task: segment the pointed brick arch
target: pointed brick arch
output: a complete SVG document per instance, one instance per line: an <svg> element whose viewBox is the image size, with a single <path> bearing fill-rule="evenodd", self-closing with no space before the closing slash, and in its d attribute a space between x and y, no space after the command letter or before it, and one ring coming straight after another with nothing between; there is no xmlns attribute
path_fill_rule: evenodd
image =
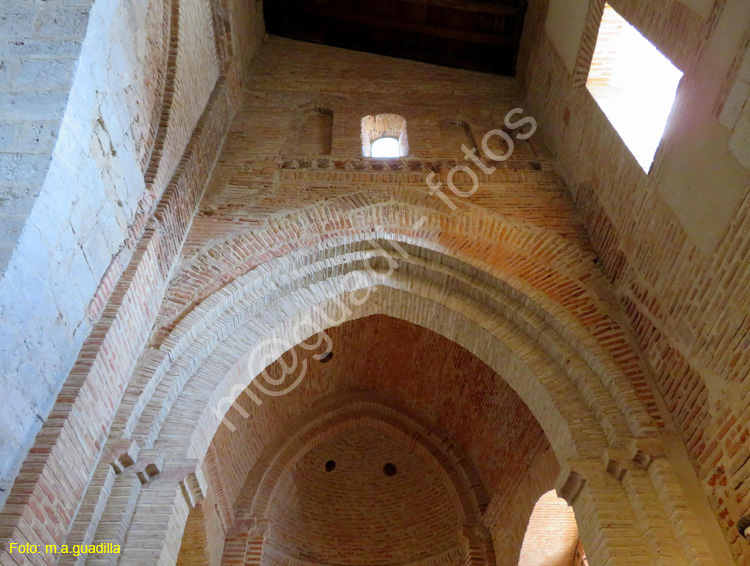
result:
<svg viewBox="0 0 750 566"><path fill-rule="evenodd" d="M239 279L208 300L186 318L144 369L132 405L135 409L121 425L126 433L153 443L179 394L179 390L193 379L184 371L185 363L194 368L200 366L224 337L238 330L244 323L236 315L241 312L257 321L260 313L271 322L269 329L284 322L274 310L281 308L284 313L294 313L295 307L284 302L294 302L306 287L308 292L324 293L304 307L310 309L322 300L331 300L342 293L333 288L338 280L354 279L348 275L366 272L368 262L378 260L384 253L362 239L358 242L336 246L340 240L328 240L329 247L320 252L317 258L295 254L271 262ZM598 415L610 440L631 434L650 435L655 429L644 409L639 407L636 396L622 373L591 336L586 344L571 329L575 323L574 318L567 327L558 320L571 321L564 313L552 316L511 286L457 260L406 243L410 239L404 238L398 248L408 251L408 258L399 257L399 252L391 248L390 255L402 264L393 280L371 283L405 289L411 285L403 277L421 282L426 298L444 301L447 291L436 291L430 280L450 280L471 305L492 299L507 316L501 316L510 327L521 325L528 347L539 351L538 358L543 365L558 366L558 370L539 370L546 373L557 371L578 383L574 386L585 399L579 411ZM143 411L149 411L149 420L139 418Z"/></svg>
<svg viewBox="0 0 750 566"><path fill-rule="evenodd" d="M435 205L435 200L415 191L401 191L397 194L377 194L366 197L366 203L348 196L270 223L266 231L243 235L217 245L176 276L160 316L154 349L143 358L156 364L153 375L145 370L131 390L138 393L125 405L115 425L128 434L152 436L159 430L139 421L141 412L154 403L150 396L167 386L164 379L173 361L182 357L198 363L189 350L212 348L207 343L228 332L227 319L236 309L262 309L280 297L275 289L282 284L284 293L294 293L338 270L361 270L367 256L376 256L367 240L392 241L409 248L411 257L403 261L429 280L451 278L471 290L472 299L481 301L486 289L500 289L513 306L538 319L526 334L534 336L544 327L550 330L539 335L548 350L550 341L567 343L551 357L566 372L581 375L595 373L598 379L578 387L590 399L589 408L598 407L599 420L624 419L632 434L655 434L659 419L637 354L602 291L604 284L574 236L542 230L526 219L498 216L472 206L451 215L424 207ZM404 224L413 225L418 217L427 219L419 229L403 229ZM607 408L594 399L609 396L615 406ZM153 405L161 418L166 418L169 407ZM611 440L616 425L604 425ZM609 392L603 396L593 391L601 387ZM415 203L393 203L392 198ZM175 390L165 396L174 400ZM187 376L178 379L181 388ZM400 258L392 246L390 254ZM184 300L196 296L192 304Z"/></svg>
<svg viewBox="0 0 750 566"><path fill-rule="evenodd" d="M369 188L322 202L311 202L309 206L293 214L269 219L259 228L217 240L208 249L201 249L175 277L171 283L157 322L158 331L154 343L157 347L194 308L229 283L273 259L292 253L313 253L325 250L332 239L359 240L379 237L379 232L386 232L402 241L413 241L424 247L457 257L495 275L516 278L515 285L528 295L535 295L533 291L564 284L580 287L602 300L609 291L601 274L592 266L596 255L586 246L584 233L565 223L550 227L545 215L568 215L569 210L564 202L542 208L537 212L509 207L500 214L455 198L456 211L450 213L437 196L412 188ZM419 175L424 174L429 163L417 163ZM284 205L282 200L265 203L269 207ZM561 293L551 297L551 304L563 297ZM441 177L448 172L440 167Z"/></svg>
<svg viewBox="0 0 750 566"><path fill-rule="evenodd" d="M253 319L237 329L201 362L195 359L177 364L182 369L197 362L202 367L194 373L178 375L168 369L151 405L170 408L159 413L145 410L146 419L134 425L134 437L148 445L160 446L181 457L201 457L223 417L214 408L224 406L224 410L237 398L263 368L250 363L245 350L251 345L295 335L295 326L306 319L313 320L312 327L304 323L300 328L327 328L327 316L342 322L374 314L386 314L425 327L462 345L489 365L512 386L530 407L562 458L585 454L598 454L607 444L606 437L580 393L564 372L557 370L545 351L507 319L493 320L487 318L487 304L456 294L441 297L427 280L399 275L375 287L371 300L360 306L353 303L349 295L335 292L345 276L330 278L257 312L247 312ZM311 297L324 292L334 293L322 302L298 303L307 294ZM172 400L174 387L184 380L183 392ZM555 402L553 389L565 396L565 404ZM264 318L269 329L258 329L255 322ZM620 421L620 435L628 436L626 427ZM202 396L205 400L199 408L193 400ZM299 337L304 341L315 333L311 331ZM370 288L371 280L366 286L354 287L352 291ZM342 308L350 311L345 318L340 317ZM607 395L592 383L601 395ZM351 272L364 276L365 271ZM201 343L200 352L207 346ZM217 375L224 376L219 382Z"/></svg>
<svg viewBox="0 0 750 566"><path fill-rule="evenodd" d="M516 338L509 341L517 356L522 356L542 375L554 375L568 383L571 420L577 415L589 415L592 411L564 370L555 370L555 358L569 361L563 365L575 367L580 385L589 397L588 403L608 404L608 409L600 411L613 439L628 435L626 423L610 414L617 412L616 405L605 400L606 392L590 369L580 362L574 363L575 351L551 329L542 332L546 325L542 319L507 296L489 289L485 283L473 288L467 281L453 278L454 287L463 292L448 296L446 291L437 292L429 280L431 263L417 255L414 249L413 263L404 262L397 276L383 282L363 280L362 285L368 289L374 283L382 287L384 304L376 302L352 310L353 317L371 314L374 308L384 309L385 314L401 317L445 334L452 318L474 317L472 327L477 328L477 336L486 336L479 358L491 359L493 349L490 345L496 342L495 350L505 349L502 339L492 338L493 327L503 336ZM213 359L238 360L243 353L231 353L225 349L229 343L251 344L262 339L255 331L259 320L265 319L269 331L278 331L277 326L294 324L293 318L303 316L298 303L296 315L294 305L302 295L308 295L306 310L311 310L323 299L334 305L341 292L336 286L350 274L366 274L366 260L376 259L382 252L364 247L334 261L325 258L301 271L312 279L305 281L306 292L295 292L283 299L274 294L278 300L266 305L254 305L263 295L261 289L251 285L246 287L244 299L250 305L234 301L242 296L235 293L221 294L233 300L223 306L224 314L219 317L205 315L206 325L191 330L195 340L174 343L177 347L169 357L155 356L147 367L155 371L139 394L140 402L125 428L125 432L150 444L156 443L162 427L169 419L169 414L180 402L178 388L185 388L186 399L199 395L200 383L207 383L215 403L217 392L222 390L215 382L217 367L210 359L212 349L217 348ZM554 406L550 394L539 389L532 392L530 382L524 385L530 403L537 399L537 412L548 421L547 429L552 436L557 435L568 447L560 451L573 455L578 451L563 418L555 425L550 420L556 412L549 409ZM300 273L283 269L282 280L269 282L273 289L289 287L283 279L299 277ZM441 316L424 316L424 305L435 305L437 301L443 303ZM486 311L490 301L506 313L495 320L488 320ZM340 268L346 262L352 262L348 270L332 278L324 266ZM202 425L195 429L197 437L210 439L216 426L203 430ZM215 378L208 382L201 376L201 364L207 364ZM476 339L466 335L461 340L470 348L476 350ZM446 277L450 272L443 261L435 276ZM165 432L174 450L175 431ZM456 313L458 302L465 305L466 315ZM193 377L184 371L186 367L200 368ZM221 337L234 333L233 339L221 345ZM533 334L543 336L543 345L536 344ZM237 318L238 312L249 318L244 323ZM207 302L204 306L208 312L217 307ZM230 374L231 362L221 371ZM245 388L251 377L243 376ZM186 415L181 408L173 414ZM571 403L577 395L579 406ZM183 444L182 450L194 453ZM409 300L407 289L415 296ZM642 420L648 430L647 417ZM326 293L315 300L315 294ZM146 414L148 418L140 419L140 414ZM204 414L204 418L211 419L211 415ZM316 274L316 268L324 271ZM284 321L287 314L291 320ZM449 333L448 338L457 339Z"/></svg>
<svg viewBox="0 0 750 566"><path fill-rule="evenodd" d="M339 392L321 399L299 418L284 429L269 445L250 471L234 506L233 526L227 534L228 541L245 540L246 549L257 539L257 525L269 525L268 512L278 483L284 472L289 470L310 450L341 433L362 426L373 427L409 446L441 475L455 506L459 509L466 528L474 528L481 523L481 517L489 502L489 496L483 484L478 471L466 454L462 453L445 432L437 430L436 425L402 404L376 392ZM476 558L477 564L494 565L494 558L491 553ZM228 544L225 560L229 561L236 548ZM477 543L478 539L469 533L466 544ZM454 549L451 553L460 556L461 549Z"/></svg>
<svg viewBox="0 0 750 566"><path fill-rule="evenodd" d="M556 454L561 471L557 490L589 521L582 535L594 564L618 552L613 536L639 537L656 526L668 525L660 518L674 509L655 496L645 503L640 492L614 482L635 481L643 471L626 471L659 460L664 477L671 478L671 468L660 457L658 415L638 356L609 301L604 280L588 263L591 258L578 234L540 228L530 216L498 215L467 205L450 215L435 209L435 200L415 190L391 189L330 200L287 217L271 220L265 229L220 241L176 275L159 319L154 347L145 349L111 431L165 455L169 460L202 462L223 414L271 360L249 362L247 351L277 339L287 348L330 326L372 314L385 314L425 327L463 346L496 371L519 395L537 418ZM692 553L693 543L681 530L668 530L662 543ZM615 501L628 526L615 528L606 508ZM469 548L485 548L487 537L471 535ZM642 554L661 552L661 541L654 541ZM363 304L352 298L352 292L372 294ZM294 327L306 322L302 333ZM272 348L260 352L273 355Z"/></svg>

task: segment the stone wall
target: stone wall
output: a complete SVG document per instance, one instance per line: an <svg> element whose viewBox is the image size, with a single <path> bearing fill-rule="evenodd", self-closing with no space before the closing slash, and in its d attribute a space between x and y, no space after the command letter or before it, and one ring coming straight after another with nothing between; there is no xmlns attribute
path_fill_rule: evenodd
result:
<svg viewBox="0 0 750 566"><path fill-rule="evenodd" d="M4 502L21 462L47 415L81 348L132 257L137 244L191 137L224 64L219 51L226 38L215 22L228 14L216 14L219 3L156 0L149 2L98 2L88 11L88 2L54 7L28 2L2 20L16 38L5 41L1 49L17 58L3 61L12 93L6 95L1 117L11 123L0 136L14 154L3 154L14 166L3 165L6 185L14 190L2 207L13 206L16 220L1 223L18 237L7 241L7 268L0 283L0 356L4 360L0 384L6 392L0 424L0 505ZM32 157L18 154L34 140ZM253 5L243 7L243 17L256 13ZM253 18L241 24L256 32ZM185 67L184 60L204 62ZM180 112L170 112L176 100ZM159 169L160 178L149 172Z"/></svg>
<svg viewBox="0 0 750 566"><path fill-rule="evenodd" d="M85 0L64 2L51 5L33 1L5 2L0 9L0 140L0 260L0 275L4 272L33 204L42 186L59 131L87 24L91 1Z"/></svg>

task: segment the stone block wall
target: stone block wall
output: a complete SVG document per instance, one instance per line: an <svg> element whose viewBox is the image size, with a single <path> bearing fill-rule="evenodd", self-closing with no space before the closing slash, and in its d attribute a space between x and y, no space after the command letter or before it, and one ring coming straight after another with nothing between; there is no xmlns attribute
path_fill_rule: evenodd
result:
<svg viewBox="0 0 750 566"><path fill-rule="evenodd" d="M74 0L50 4L28 0L5 2L0 9L0 110L0 247L0 275L4 272L47 173L76 68L82 41L86 31L91 4L90 0Z"/></svg>
<svg viewBox="0 0 750 566"><path fill-rule="evenodd" d="M230 8L217 9L219 3L155 0L148 2L67 2L53 6L33 1L2 6L0 23L8 33L2 44L4 80L0 84L10 92L0 92L0 186L0 224L6 232L0 283L0 357L3 361L0 385L6 393L0 418L0 506L4 502L21 462L50 410L81 349L131 258L158 200L170 180L215 87L223 62L217 50L227 39L216 23L231 17ZM163 165L158 180L148 174L156 162ZM238 27L258 31L253 17ZM186 65L184 61L199 60L201 65ZM171 113L173 100L180 111Z"/></svg>

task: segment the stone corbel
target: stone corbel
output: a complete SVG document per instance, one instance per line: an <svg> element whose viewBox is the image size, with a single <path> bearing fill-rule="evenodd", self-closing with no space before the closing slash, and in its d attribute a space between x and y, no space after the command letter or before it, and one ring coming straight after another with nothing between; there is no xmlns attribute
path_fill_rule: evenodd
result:
<svg viewBox="0 0 750 566"><path fill-rule="evenodd" d="M140 447L137 442L130 440L122 440L113 442L106 444L103 450L100 462L109 462L117 475L121 474L128 468L134 465L137 460L140 453Z"/></svg>
<svg viewBox="0 0 750 566"><path fill-rule="evenodd" d="M160 480L178 482L182 494L189 508L193 509L199 503L204 500L208 487L201 469L198 465L198 461L194 459L186 459L182 460L173 460L165 462L158 468ZM148 468L144 468L144 472L147 472Z"/></svg>
<svg viewBox="0 0 750 566"><path fill-rule="evenodd" d="M648 438L646 439L636 439L632 440L628 448L630 458L632 462L646 471L655 459L667 458L661 440L656 438Z"/></svg>
<svg viewBox="0 0 750 566"><path fill-rule="evenodd" d="M179 483L183 496L191 509L195 508L197 504L205 499L205 495L201 487L197 477L194 473L190 473L181 481Z"/></svg>
<svg viewBox="0 0 750 566"><path fill-rule="evenodd" d="M570 507L572 506L586 483L586 480L583 474L571 468L569 463L559 474L555 484L555 489L558 496L566 501Z"/></svg>
<svg viewBox="0 0 750 566"><path fill-rule="evenodd" d="M133 470L143 485L146 484L161 472L164 464L162 456L155 450L145 450L140 453L139 458L134 467Z"/></svg>
<svg viewBox="0 0 750 566"><path fill-rule="evenodd" d="M655 459L665 457L663 448L659 439L651 438L646 439L633 439L629 444L627 448L615 448L609 447L604 450L602 459L606 470L619 481L622 481L630 469L640 469L647 471Z"/></svg>
<svg viewBox="0 0 750 566"><path fill-rule="evenodd" d="M612 475L616 479L621 482L627 473L631 463L628 450L619 448L608 447L603 451L602 460L606 471Z"/></svg>

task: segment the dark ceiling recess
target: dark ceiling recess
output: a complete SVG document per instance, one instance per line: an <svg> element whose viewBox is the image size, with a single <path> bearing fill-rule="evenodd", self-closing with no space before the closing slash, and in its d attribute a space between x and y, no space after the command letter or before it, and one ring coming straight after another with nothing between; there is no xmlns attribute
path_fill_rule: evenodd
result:
<svg viewBox="0 0 750 566"><path fill-rule="evenodd" d="M379 0L264 0L264 10L267 30L270 34L346 48L437 64L511 76L515 75L515 67L526 7L526 0Z"/></svg>

